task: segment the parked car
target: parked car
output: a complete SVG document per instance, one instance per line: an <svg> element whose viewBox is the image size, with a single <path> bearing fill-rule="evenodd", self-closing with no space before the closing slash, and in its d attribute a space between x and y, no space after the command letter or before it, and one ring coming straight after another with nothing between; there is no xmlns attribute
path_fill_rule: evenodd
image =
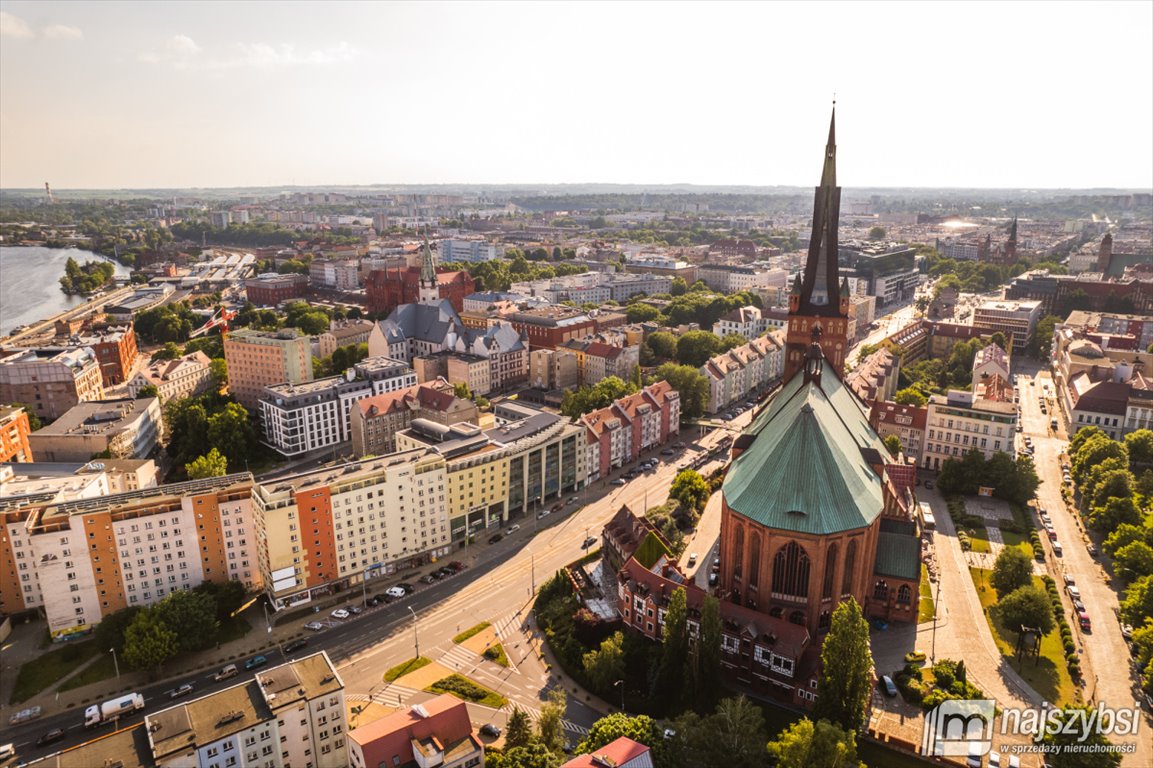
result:
<svg viewBox="0 0 1153 768"><path fill-rule="evenodd" d="M612 481L611 480L611 485L616 486L621 486L626 485L627 481L623 478L618 478Z"/></svg>
<svg viewBox="0 0 1153 768"><path fill-rule="evenodd" d="M9 725L16 725L36 719L40 717L42 713L42 708L38 706L23 709L9 717Z"/></svg>
<svg viewBox="0 0 1153 768"><path fill-rule="evenodd" d="M340 620L344 620L350 618L351 615L347 609L339 608L332 611L330 615L334 618Z"/></svg>
<svg viewBox="0 0 1153 768"><path fill-rule="evenodd" d="M353 615L358 615L363 613L363 607L358 605L353 605L348 608L349 612Z"/></svg>
<svg viewBox="0 0 1153 768"><path fill-rule="evenodd" d="M1075 580L1073 576L1067 572L1063 574L1063 580L1066 586L1075 586Z"/></svg>
<svg viewBox="0 0 1153 768"><path fill-rule="evenodd" d="M589 548L595 545L597 541L596 537L590 536L584 540L582 544L582 548L585 549Z"/></svg>
<svg viewBox="0 0 1153 768"><path fill-rule="evenodd" d="M492 738L499 738L502 732L499 727L492 723L485 723L479 730L480 734Z"/></svg>
<svg viewBox="0 0 1153 768"><path fill-rule="evenodd" d="M674 450L670 448L666 448L661 451L661 455L670 456L675 454Z"/></svg>
<svg viewBox="0 0 1153 768"><path fill-rule="evenodd" d="M387 598L384 595L378 594L374 595L367 600L367 604L374 607L386 602L387 602Z"/></svg>
<svg viewBox="0 0 1153 768"><path fill-rule="evenodd" d="M1080 599L1075 599L1071 602L1073 602L1074 610L1078 612L1082 612L1085 611L1085 607L1083 603Z"/></svg>
<svg viewBox="0 0 1153 768"><path fill-rule="evenodd" d="M1097 550L1094 544L1090 542L1086 546L1087 551L1091 556L1096 557L1097 553Z"/></svg>
<svg viewBox="0 0 1153 768"><path fill-rule="evenodd" d="M450 567L446 566L439 569L438 572L442 577L448 577L455 574L456 570Z"/></svg>
<svg viewBox="0 0 1153 768"><path fill-rule="evenodd" d="M883 688L886 694L890 697L895 697L899 694L896 687L891 677L887 675L883 675L881 679Z"/></svg>
<svg viewBox="0 0 1153 768"><path fill-rule="evenodd" d="M503 537L500 533L496 533L488 539L488 544L495 544L501 541Z"/></svg>
<svg viewBox="0 0 1153 768"><path fill-rule="evenodd" d="M268 659L262 655L257 655L245 662L245 670L251 670L256 669L265 665L268 663Z"/></svg>
<svg viewBox="0 0 1153 768"><path fill-rule="evenodd" d="M925 652L921 650L914 650L905 654L904 659L906 663L922 663L926 661L927 656Z"/></svg>
<svg viewBox="0 0 1153 768"><path fill-rule="evenodd" d="M303 628L313 631L320 631L324 629L325 625L320 622L313 621L305 624Z"/></svg>
<svg viewBox="0 0 1153 768"><path fill-rule="evenodd" d="M710 587L715 587L718 582L719 575L716 571L709 574L708 583Z"/></svg>
<svg viewBox="0 0 1153 768"><path fill-rule="evenodd" d="M520 530L520 524L515 524L510 527L506 530L506 535L511 535Z"/></svg>
<svg viewBox="0 0 1153 768"><path fill-rule="evenodd" d="M283 650L284 654L289 654L299 650L307 646L309 642L304 638L299 638L284 645Z"/></svg>
<svg viewBox="0 0 1153 768"><path fill-rule="evenodd" d="M448 567L452 568L455 572L459 572L464 570L467 566L463 562L459 561L451 561Z"/></svg>
<svg viewBox="0 0 1153 768"><path fill-rule="evenodd" d="M575 497L570 497L566 503L570 505L578 503L579 499L579 497L573 496Z"/></svg>
<svg viewBox="0 0 1153 768"><path fill-rule="evenodd" d="M433 583L435 580L432 575L427 575L420 577L419 581L424 584L428 585Z"/></svg>
<svg viewBox="0 0 1153 768"><path fill-rule="evenodd" d="M190 683L185 683L172 690L169 695L170 699L175 699L191 693L195 687Z"/></svg>
<svg viewBox="0 0 1153 768"><path fill-rule="evenodd" d="M1079 589L1075 584L1071 584L1066 587L1067 592L1071 598L1075 600L1079 600L1081 596Z"/></svg>
<svg viewBox="0 0 1153 768"><path fill-rule="evenodd" d="M415 590L415 586L409 583L400 583L396 586L404 590L408 594L412 594Z"/></svg>
<svg viewBox="0 0 1153 768"><path fill-rule="evenodd" d="M398 585L388 588L385 592L386 596L399 599L405 597L408 593L404 588Z"/></svg>
<svg viewBox="0 0 1153 768"><path fill-rule="evenodd" d="M60 728L56 728L48 731L37 738L36 743L37 746L44 746L61 740L66 737L66 733L65 729Z"/></svg>
<svg viewBox="0 0 1153 768"><path fill-rule="evenodd" d="M930 480L926 480L923 486L927 489L933 489L933 482Z"/></svg>
<svg viewBox="0 0 1153 768"><path fill-rule="evenodd" d="M690 567L696 564L698 556L697 553L690 553L688 560L688 564Z"/></svg>

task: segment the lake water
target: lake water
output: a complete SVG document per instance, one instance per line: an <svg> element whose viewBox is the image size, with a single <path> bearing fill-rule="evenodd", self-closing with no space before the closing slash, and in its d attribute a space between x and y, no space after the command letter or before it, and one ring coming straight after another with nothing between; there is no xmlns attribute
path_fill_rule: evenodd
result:
<svg viewBox="0 0 1153 768"><path fill-rule="evenodd" d="M0 246L0 336L9 334L15 327L50 317L85 301L83 297L66 295L60 290L59 278L64 275L65 265L70 256L80 262L107 259L90 251L73 248L61 249L34 247ZM114 262L116 277L127 277L131 270Z"/></svg>

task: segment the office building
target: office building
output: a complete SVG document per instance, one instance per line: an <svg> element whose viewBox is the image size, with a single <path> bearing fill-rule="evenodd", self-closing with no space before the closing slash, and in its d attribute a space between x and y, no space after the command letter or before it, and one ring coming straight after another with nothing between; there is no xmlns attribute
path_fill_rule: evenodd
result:
<svg viewBox="0 0 1153 768"><path fill-rule="evenodd" d="M244 285L248 302L256 306L273 307L287 301L304 297L307 291L309 279L306 275L292 273L288 274L279 274L274 273L260 275L245 280Z"/></svg>
<svg viewBox="0 0 1153 768"><path fill-rule="evenodd" d="M70 348L49 347L22 350L0 359L0 403L17 403L28 406L31 411L44 420L57 419L80 402L98 400L104 396L103 379L98 359L91 348L84 347Z"/></svg>
<svg viewBox="0 0 1153 768"><path fill-rule="evenodd" d="M84 462L99 454L112 458L148 458L155 452L162 438L164 427L159 398L140 398L133 399L102 400L79 403L50 424L29 435L29 442L34 453L41 462Z"/></svg>
<svg viewBox="0 0 1153 768"><path fill-rule="evenodd" d="M312 356L308 337L300 335L296 328L286 328L278 331L237 330L227 335L223 344L229 379L229 390L236 400L253 412L259 412L259 400L266 387L285 383L295 385L313 381Z"/></svg>

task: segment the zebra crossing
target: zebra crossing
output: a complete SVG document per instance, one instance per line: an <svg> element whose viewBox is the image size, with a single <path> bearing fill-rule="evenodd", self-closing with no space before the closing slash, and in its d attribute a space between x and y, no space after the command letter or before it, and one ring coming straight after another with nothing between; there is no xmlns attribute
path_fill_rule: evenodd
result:
<svg viewBox="0 0 1153 768"><path fill-rule="evenodd" d="M470 671L476 667L481 661L482 657L462 645L454 645L437 660L442 665L451 668L458 672L465 672Z"/></svg>
<svg viewBox="0 0 1153 768"><path fill-rule="evenodd" d="M350 693L345 695L346 700L360 702L371 702L395 709L403 708L404 702L421 691L401 686L390 684L385 688L371 695Z"/></svg>
<svg viewBox="0 0 1153 768"><path fill-rule="evenodd" d="M566 720L562 719L561 723L564 731L584 737L588 735L589 729ZM540 718L540 710L528 708L522 706L519 708L527 713L531 722L536 726ZM506 707L510 713L515 705L511 704Z"/></svg>

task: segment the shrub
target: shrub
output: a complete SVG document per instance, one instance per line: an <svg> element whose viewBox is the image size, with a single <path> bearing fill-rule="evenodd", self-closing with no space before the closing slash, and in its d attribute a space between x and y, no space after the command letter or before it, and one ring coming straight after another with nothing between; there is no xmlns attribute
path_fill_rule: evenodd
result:
<svg viewBox="0 0 1153 768"><path fill-rule="evenodd" d="M1074 642L1070 639L1064 641L1063 647L1065 652L1067 656L1071 654L1075 651L1075 646Z"/></svg>

